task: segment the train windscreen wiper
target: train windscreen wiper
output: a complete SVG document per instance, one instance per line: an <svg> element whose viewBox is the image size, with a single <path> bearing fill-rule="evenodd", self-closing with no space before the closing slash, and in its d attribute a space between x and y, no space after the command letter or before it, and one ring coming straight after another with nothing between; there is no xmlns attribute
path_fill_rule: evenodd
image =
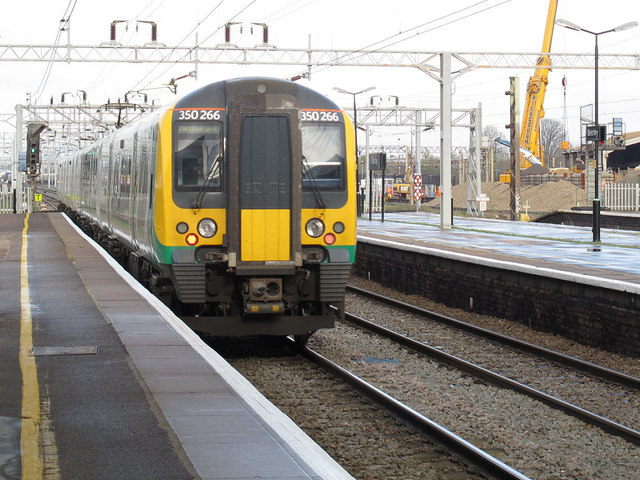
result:
<svg viewBox="0 0 640 480"><path fill-rule="evenodd" d="M200 210L204 199L204 196L213 177L220 172L220 167L222 156L221 152L215 158L212 163L208 173L196 197L192 203L190 207L194 210Z"/></svg>
<svg viewBox="0 0 640 480"><path fill-rule="evenodd" d="M321 193L311 169L305 156L303 154L302 158L303 168L304 174L309 182L315 198L317 207L320 208L326 208L326 205L324 201Z"/></svg>

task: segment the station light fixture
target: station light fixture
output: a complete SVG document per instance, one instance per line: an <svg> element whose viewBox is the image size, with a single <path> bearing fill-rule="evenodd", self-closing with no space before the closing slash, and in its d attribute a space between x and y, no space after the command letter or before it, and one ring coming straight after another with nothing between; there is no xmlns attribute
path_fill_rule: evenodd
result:
<svg viewBox="0 0 640 480"><path fill-rule="evenodd" d="M338 87L333 87L333 90L343 94L352 95L353 99L353 113L355 142L356 158L356 192L357 216L361 216L363 208L362 202L363 200L360 189L360 174L358 164L359 164L358 153L358 147L357 134L358 126L357 119L356 96L360 94L375 90L375 85L356 92L351 92Z"/></svg>
<svg viewBox="0 0 640 480"><path fill-rule="evenodd" d="M639 23L635 21L625 23L616 27L598 32L593 32L565 19L557 19L554 24L576 31L580 31L591 34L595 37L594 63L595 75L595 97L594 104L595 110L593 127L595 131L600 132L599 117L599 91L598 58L599 54L598 49L598 38L600 35L612 32L618 32L636 27ZM593 242L601 242L600 231L600 205L601 207L599 180L599 171L601 167L601 163L599 157L599 143L605 141L605 138L598 138L593 142L594 148L595 165L594 172L594 195L592 211L592 222Z"/></svg>

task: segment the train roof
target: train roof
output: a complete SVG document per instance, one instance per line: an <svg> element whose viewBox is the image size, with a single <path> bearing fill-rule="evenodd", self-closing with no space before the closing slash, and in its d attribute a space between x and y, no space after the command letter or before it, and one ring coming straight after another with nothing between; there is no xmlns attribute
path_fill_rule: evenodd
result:
<svg viewBox="0 0 640 480"><path fill-rule="evenodd" d="M264 77L242 77L217 82L204 86L188 94L177 102L174 108L212 108L226 106L232 101L231 97L243 96L247 99L252 96L257 97L263 96L266 104L273 108L308 108L334 110L341 110L333 101L321 94L303 85L287 80ZM269 103L269 98L278 96L278 100Z"/></svg>

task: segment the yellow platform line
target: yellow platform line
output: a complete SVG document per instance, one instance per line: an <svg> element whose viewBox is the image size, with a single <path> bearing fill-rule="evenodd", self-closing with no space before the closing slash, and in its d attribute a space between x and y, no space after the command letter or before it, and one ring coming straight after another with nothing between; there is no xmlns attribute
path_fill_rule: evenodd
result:
<svg viewBox="0 0 640 480"><path fill-rule="evenodd" d="M39 389L35 359L31 352L33 346L31 304L29 289L27 254L28 243L27 238L29 215L27 212L22 233L21 268L21 290L20 294L21 306L20 351L19 358L22 376L22 414L21 437L21 455L22 479L40 480L43 476L43 466L40 448L40 408Z"/></svg>

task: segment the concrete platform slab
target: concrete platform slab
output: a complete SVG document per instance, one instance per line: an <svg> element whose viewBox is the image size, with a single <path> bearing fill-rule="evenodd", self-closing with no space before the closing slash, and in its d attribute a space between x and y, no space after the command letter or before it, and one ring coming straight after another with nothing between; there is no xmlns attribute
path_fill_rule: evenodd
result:
<svg viewBox="0 0 640 480"><path fill-rule="evenodd" d="M287 417L279 411L162 304L152 296L60 214L30 214L28 241L29 286L31 293L29 307L33 316L33 345L42 348L98 346L97 355L40 355L35 357L41 398L43 423L48 425L47 467L58 471L61 478L99 478L310 479L352 479L349 475ZM0 432L5 439L16 438L15 420L21 418L21 377L18 359L20 324L20 263L21 231L25 216L6 216L0 224L2 243L0 263L0 382ZM0 442L0 461L14 462L16 441ZM28 452L19 449L18 460Z"/></svg>

